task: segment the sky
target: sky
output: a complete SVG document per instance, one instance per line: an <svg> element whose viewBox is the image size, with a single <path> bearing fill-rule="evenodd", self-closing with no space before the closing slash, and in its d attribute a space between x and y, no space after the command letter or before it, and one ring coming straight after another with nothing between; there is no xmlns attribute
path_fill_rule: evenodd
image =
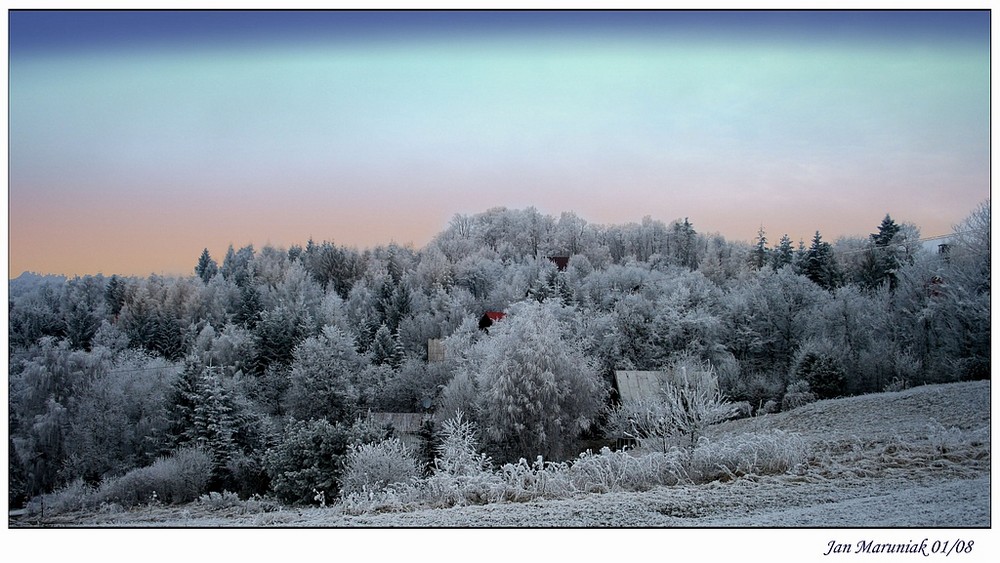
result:
<svg viewBox="0 0 1000 563"><path fill-rule="evenodd" d="M190 275L204 247L220 262L229 244L286 247L312 239L365 248L393 242L423 247L458 213L473 214L495 207L533 208L556 217L568 210L597 225L689 217L697 231L750 242L762 225L772 244L783 234L808 241L818 229L826 240L875 232L884 215L919 226L924 237L945 234L990 195L990 19L987 11L713 11L707 12L351 11L12 11L8 15L8 270L12 279L24 271L61 274Z"/></svg>

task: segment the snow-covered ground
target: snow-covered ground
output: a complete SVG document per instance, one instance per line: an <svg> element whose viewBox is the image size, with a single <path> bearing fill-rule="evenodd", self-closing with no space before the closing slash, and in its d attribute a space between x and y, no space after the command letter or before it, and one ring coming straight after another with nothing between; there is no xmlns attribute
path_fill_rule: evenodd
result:
<svg viewBox="0 0 1000 563"><path fill-rule="evenodd" d="M246 527L513 528L557 527L562 528L804 528L817 529L892 528L898 542L901 529L909 539L915 527L935 530L934 539L945 541L982 536L987 530L961 530L991 527L990 472L990 381L923 386L903 391L817 402L786 412L724 423L709 430L708 439L719 440L742 433L777 429L802 436L810 445L810 463L781 475L748 476L729 481L661 487L642 492L582 494L572 498L348 516L337 507L254 511L243 505L211 510L199 505L147 508L127 512L61 515L44 522L45 526L130 527ZM871 539L865 530L841 537L824 530L822 546L813 541L809 549L824 551L828 540L848 543ZM988 542L980 541L980 552L985 552ZM959 529L955 533L943 534L943 529Z"/></svg>

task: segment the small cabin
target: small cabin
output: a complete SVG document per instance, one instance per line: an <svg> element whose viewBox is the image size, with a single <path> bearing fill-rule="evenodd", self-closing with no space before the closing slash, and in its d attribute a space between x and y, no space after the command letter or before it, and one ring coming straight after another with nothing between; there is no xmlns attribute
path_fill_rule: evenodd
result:
<svg viewBox="0 0 1000 563"><path fill-rule="evenodd" d="M709 379L703 382L716 390L718 386L717 378L707 373L689 374L676 373L661 370L651 371L615 370L614 375L615 388L621 402L637 402L641 400L655 398L669 385L680 385L685 375L690 379L696 377Z"/></svg>
<svg viewBox="0 0 1000 563"><path fill-rule="evenodd" d="M568 256L549 256L548 259L556 265L558 271L564 271L567 269L570 257Z"/></svg>
<svg viewBox="0 0 1000 563"><path fill-rule="evenodd" d="M403 413L372 412L368 413L369 419L384 427L392 427L395 436L412 451L417 451L421 448L423 439L421 435L421 430L426 422L433 422L434 418L433 414L427 413Z"/></svg>
<svg viewBox="0 0 1000 563"><path fill-rule="evenodd" d="M445 347L443 339L429 339L427 345L427 359L428 363L444 362L445 358Z"/></svg>
<svg viewBox="0 0 1000 563"><path fill-rule="evenodd" d="M494 311L488 311L479 319L479 329L488 333L489 327L501 320L506 316L505 313Z"/></svg>

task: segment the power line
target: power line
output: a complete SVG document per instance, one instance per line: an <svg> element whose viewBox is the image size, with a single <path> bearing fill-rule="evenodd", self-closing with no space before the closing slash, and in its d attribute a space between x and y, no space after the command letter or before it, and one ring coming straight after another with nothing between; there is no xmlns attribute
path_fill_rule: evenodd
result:
<svg viewBox="0 0 1000 563"><path fill-rule="evenodd" d="M900 241L900 247L905 243L920 243L943 239L951 238L963 235L977 233L985 232L987 229L974 229L970 230L950 233L946 234L920 238L912 241L908 240ZM869 247L859 249L835 252L841 255L855 254L862 252L867 252L876 248L886 248L884 249L894 248L891 246L867 246Z"/></svg>

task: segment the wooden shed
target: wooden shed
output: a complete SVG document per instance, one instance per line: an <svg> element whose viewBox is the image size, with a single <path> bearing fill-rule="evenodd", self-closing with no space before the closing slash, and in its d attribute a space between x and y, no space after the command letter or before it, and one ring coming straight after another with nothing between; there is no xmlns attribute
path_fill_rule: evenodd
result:
<svg viewBox="0 0 1000 563"><path fill-rule="evenodd" d="M434 420L433 414L425 413L403 413L369 412L369 419L383 426L391 426L396 437L413 451L418 451L421 446L422 439L420 432L425 422Z"/></svg>
<svg viewBox="0 0 1000 563"><path fill-rule="evenodd" d="M654 398L668 385L678 385L686 374L689 377L712 377L707 383L713 387L718 387L717 379L709 374L689 374L675 373L662 370L650 371L617 370L614 372L615 386L621 402L634 402L644 399Z"/></svg>
<svg viewBox="0 0 1000 563"><path fill-rule="evenodd" d="M427 361L430 363L441 362L445 360L445 350L444 341L441 339L429 339L427 345Z"/></svg>

